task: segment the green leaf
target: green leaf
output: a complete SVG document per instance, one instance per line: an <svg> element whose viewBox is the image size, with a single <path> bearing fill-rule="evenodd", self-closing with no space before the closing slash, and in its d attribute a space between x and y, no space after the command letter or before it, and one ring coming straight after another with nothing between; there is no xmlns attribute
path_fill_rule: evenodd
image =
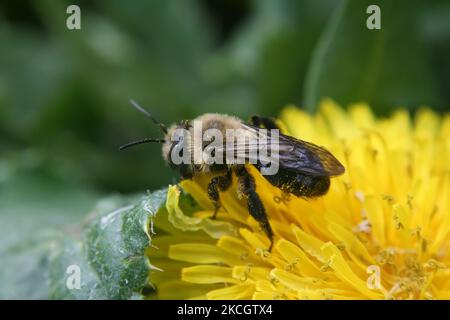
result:
<svg viewBox="0 0 450 320"><path fill-rule="evenodd" d="M145 249L151 244L151 232L152 220L158 211L165 203L167 190L164 189L145 196L135 205L123 199L120 208L96 213L96 218L83 230L81 240L67 238L50 260L50 297L54 299L128 299L139 296L141 291L148 283L149 273L153 268L144 253ZM79 268L81 284L79 289L69 288L66 283L73 274L66 274L70 265ZM117 206L117 199L105 200L103 206L112 208ZM108 202L113 201L113 206Z"/></svg>
<svg viewBox="0 0 450 320"><path fill-rule="evenodd" d="M436 88L436 83L429 66L424 45L420 35L419 22L422 2L417 1L388 1L350 0L342 2L330 20L316 47L308 73L304 91L304 105L312 112L322 97L329 97L344 105L355 102L366 101L382 113L386 113L388 109L399 105L414 109L422 104L439 105L441 100ZM366 26L366 21L369 16L366 12L368 5L377 4L381 10L381 30L369 30Z"/></svg>
<svg viewBox="0 0 450 320"><path fill-rule="evenodd" d="M48 299L49 295L48 279L49 254L54 247L58 245L58 241L61 240L61 234L54 231L47 231L45 232L40 232L28 240L16 243L4 250L0 254L0 261L2 261L2 265L0 273L0 299Z"/></svg>
<svg viewBox="0 0 450 320"><path fill-rule="evenodd" d="M2 264L0 271L0 299L126 299L140 297L139 292L148 282L149 271L152 267L143 253L150 244L151 222L159 208L165 204L166 190L158 191L143 197L135 196L131 197L113 196L98 202L95 208L87 218L82 217L93 208L96 195L87 188L83 188L72 181L64 181L39 162L34 154L30 152L21 156L16 162L0 161L0 233L2 245L0 249L0 260ZM69 290L66 284L70 276L67 272L70 265L76 265L81 273L81 288ZM23 158L27 160L29 168L24 168Z"/></svg>
<svg viewBox="0 0 450 320"><path fill-rule="evenodd" d="M70 225L78 223L86 213L95 203L96 193L71 181L66 181L54 173L50 173L47 168L39 163L38 156L30 151L24 153L20 153L8 160L0 160L0 259L2 266L0 270L0 299L45 299L49 298L48 278L49 254L63 238L62 230L66 227L70 231Z"/></svg>

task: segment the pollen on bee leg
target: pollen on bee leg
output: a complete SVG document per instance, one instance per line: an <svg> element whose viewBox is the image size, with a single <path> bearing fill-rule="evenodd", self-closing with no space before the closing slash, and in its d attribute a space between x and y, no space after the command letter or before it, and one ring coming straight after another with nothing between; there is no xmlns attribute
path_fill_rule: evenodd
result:
<svg viewBox="0 0 450 320"><path fill-rule="evenodd" d="M245 184L242 180L238 180L236 192L239 200L244 199L247 197L245 190L246 189Z"/></svg>

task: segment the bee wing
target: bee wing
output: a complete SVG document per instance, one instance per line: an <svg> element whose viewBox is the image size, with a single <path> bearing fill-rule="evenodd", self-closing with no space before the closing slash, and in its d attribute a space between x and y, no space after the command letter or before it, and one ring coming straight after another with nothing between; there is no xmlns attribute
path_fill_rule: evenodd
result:
<svg viewBox="0 0 450 320"><path fill-rule="evenodd" d="M336 176L344 173L345 169L341 163L328 151L324 148L308 142L289 136L279 133L278 157L280 169L281 168L292 171L297 171L311 175L322 176ZM270 141L270 132L248 124L243 125L252 133L254 137L260 137L259 143L263 142L267 142L267 147L270 151L271 146ZM250 149L255 148L261 148L261 145L248 146ZM272 156L272 159L276 156Z"/></svg>
<svg viewBox="0 0 450 320"><path fill-rule="evenodd" d="M280 167L289 170L298 171L312 175L323 176L336 176L344 173L345 169L341 163L328 151L322 147L315 145L311 143L288 136L280 134L279 160Z"/></svg>
<svg viewBox="0 0 450 320"><path fill-rule="evenodd" d="M274 161L278 159L280 168L292 171L300 172L311 175L320 176L336 176L344 173L345 169L341 163L328 151L320 146L279 133L278 155L274 154L271 149L272 148L270 131L247 124L242 123L246 138L252 138L243 142L235 141L233 145L235 159L243 160L247 163L259 163L262 159L260 151L265 148L269 154L264 160ZM226 152L227 145L223 145L220 151Z"/></svg>
<svg viewBox="0 0 450 320"><path fill-rule="evenodd" d="M259 155L261 150L270 148L270 143L265 142L261 143L261 141L270 141L270 137L265 133L265 129L261 130L256 127L242 123L237 139L230 143L228 142L216 148L216 152L220 152L224 154L228 154L230 152L230 148L232 148L235 160L239 160L235 163L256 163L260 160Z"/></svg>

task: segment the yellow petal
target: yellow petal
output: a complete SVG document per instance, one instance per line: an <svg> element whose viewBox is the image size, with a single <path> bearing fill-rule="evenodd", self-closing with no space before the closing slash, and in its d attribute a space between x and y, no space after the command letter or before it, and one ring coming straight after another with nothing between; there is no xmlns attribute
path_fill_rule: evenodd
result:
<svg viewBox="0 0 450 320"><path fill-rule="evenodd" d="M236 283L239 281L232 277L232 269L228 267L215 266L211 265L196 265L198 266L188 267L182 269L181 278L183 281L200 284L228 283Z"/></svg>

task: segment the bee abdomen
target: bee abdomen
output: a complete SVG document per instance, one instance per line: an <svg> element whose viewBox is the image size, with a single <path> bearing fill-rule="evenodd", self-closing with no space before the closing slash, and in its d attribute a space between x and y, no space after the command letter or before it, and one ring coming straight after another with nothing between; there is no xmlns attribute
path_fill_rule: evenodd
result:
<svg viewBox="0 0 450 320"><path fill-rule="evenodd" d="M293 186L291 193L298 196L302 196L311 197L324 195L328 192L330 185L330 181L329 177L325 177L309 176L302 174L297 174Z"/></svg>
<svg viewBox="0 0 450 320"><path fill-rule="evenodd" d="M268 175L264 176L270 183L284 191L293 194L297 196L306 197L313 197L320 196L326 194L329 189L330 185L330 178L326 176L311 176L300 173L287 170L280 169L276 175Z"/></svg>

